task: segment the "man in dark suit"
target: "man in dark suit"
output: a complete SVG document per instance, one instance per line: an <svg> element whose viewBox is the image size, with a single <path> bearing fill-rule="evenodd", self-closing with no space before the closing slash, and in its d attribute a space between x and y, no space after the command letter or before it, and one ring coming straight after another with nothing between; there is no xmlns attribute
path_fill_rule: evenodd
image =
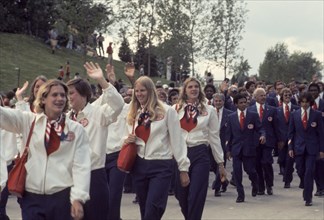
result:
<svg viewBox="0 0 324 220"><path fill-rule="evenodd" d="M262 126L266 133L266 143L264 144L259 143L258 147L256 149L257 153L256 158L256 170L258 174L258 195L265 195L265 189L267 189L267 194L272 196L273 192L273 188L274 174L272 165L273 161L272 152L277 142L276 123L276 108L266 104L266 91L262 88L257 88L253 94L256 103L247 109L257 113L261 122ZM259 139L259 135L257 133L255 138Z"/></svg>
<svg viewBox="0 0 324 220"><path fill-rule="evenodd" d="M233 165L234 175L236 182L236 187L238 194L236 202L239 203L244 202L245 198L244 188L242 184L242 164L245 171L249 176L252 183L252 196L255 197L258 191L258 176L255 167L256 148L258 144L255 141L254 135L256 131L260 134L260 138L258 141L263 144L265 143L265 132L262 126L257 113L250 111L246 109L247 105L247 97L241 94L239 94L234 97L234 103L238 110L230 114L228 120L228 126L226 132L226 150L227 158L229 159L233 158Z"/></svg>
<svg viewBox="0 0 324 220"><path fill-rule="evenodd" d="M299 109L300 107L291 103L291 99L292 93L290 89L286 88L281 90L280 96L282 104L283 105L277 108L277 115L276 119L277 123L278 139L278 147L279 151L278 162L280 169L283 174L284 188L290 188L290 183L292 182L294 169L293 167L294 163L294 159L288 155L288 130L290 118L292 114L295 110Z"/></svg>
<svg viewBox="0 0 324 220"><path fill-rule="evenodd" d="M317 189L315 195L316 196L324 196L324 160L319 158L317 158L315 166L315 175L314 177ZM311 107L315 110L320 111L322 114L323 124L324 122L324 100L319 97L320 92L320 88L318 83L311 83L308 88L308 91L312 96L314 100L314 104Z"/></svg>
<svg viewBox="0 0 324 220"><path fill-rule="evenodd" d="M213 96L213 103L215 107L216 113L217 111L217 116L219 119L220 126L220 130L219 134L221 142L221 145L223 149L223 152L226 152L225 146L226 128L227 130L228 121L228 117L230 113L232 113L233 112L229 110L224 108L225 97L224 94L220 93L215 93ZM215 176L216 174L215 180L213 183L214 192L214 196L221 196L221 192L225 192L227 190L228 180L224 180L222 183L219 173L219 170L217 166L215 170ZM224 154L224 165L226 168L226 154ZM216 161L214 165L217 165Z"/></svg>
<svg viewBox="0 0 324 220"><path fill-rule="evenodd" d="M292 115L289 125L288 139L289 155L295 158L296 166L299 177L303 179L304 183L303 198L305 202L305 206L312 206L312 196L314 179L315 167L316 159L318 156L323 159L324 157L324 129L322 115L319 111L312 109L311 107L314 103L311 93L302 93L299 98L299 102L301 106L301 109L295 111Z"/></svg>

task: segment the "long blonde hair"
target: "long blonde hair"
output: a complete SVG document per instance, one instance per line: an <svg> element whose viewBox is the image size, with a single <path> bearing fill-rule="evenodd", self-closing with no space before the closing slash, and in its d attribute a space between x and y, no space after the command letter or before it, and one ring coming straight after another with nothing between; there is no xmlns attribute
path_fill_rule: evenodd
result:
<svg viewBox="0 0 324 220"><path fill-rule="evenodd" d="M191 82L195 82L198 84L199 88L198 102L197 105L199 112L202 113L206 108L204 102L205 104L205 95L202 90L201 84L199 80L193 77L190 77L185 80L181 89L177 105L177 111L181 110L187 101L188 98L186 93L186 89L189 83Z"/></svg>
<svg viewBox="0 0 324 220"><path fill-rule="evenodd" d="M66 99L66 103L62 113L66 112L69 106L69 103L67 95L68 95L68 88L65 84L65 83L59 80L54 79L46 82L39 88L36 98L34 102L35 111L36 113L40 113L45 111L45 107L42 101L44 97L45 98L46 98L50 92L51 88L54 86L62 86L65 92Z"/></svg>
<svg viewBox="0 0 324 220"><path fill-rule="evenodd" d="M128 114L127 119L128 124L131 125L134 123L139 109L141 109L141 105L137 99L135 95L135 89L136 85L140 84L140 85L144 86L147 91L148 98L145 107L147 112L148 111L150 116L150 120L153 121L157 118L159 114L164 114L165 110L161 101L158 100L157 92L155 86L153 82L150 78L146 76L142 76L136 80L134 84L134 88L132 96L132 99L130 103L130 106Z"/></svg>

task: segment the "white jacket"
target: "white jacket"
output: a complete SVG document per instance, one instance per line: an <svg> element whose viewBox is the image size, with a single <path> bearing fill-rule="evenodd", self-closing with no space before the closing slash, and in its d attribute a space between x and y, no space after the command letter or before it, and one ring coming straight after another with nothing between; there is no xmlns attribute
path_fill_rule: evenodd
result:
<svg viewBox="0 0 324 220"><path fill-rule="evenodd" d="M79 112L77 116L77 120L84 128L89 138L90 144L91 166L91 170L99 169L104 168L105 164L106 154L106 145L108 130L108 125L116 121L118 116L123 108L124 102L121 96L115 88L111 84L107 89L103 90L103 94L94 102L92 104L88 103L83 110ZM69 118L72 112L72 110L67 115Z"/></svg>
<svg viewBox="0 0 324 220"><path fill-rule="evenodd" d="M0 128L17 133L22 133L24 146L25 146L32 123L36 116L34 129L29 146L30 148L27 162L25 165L27 171L26 184L26 191L38 194L45 194L49 195L60 191L71 186L70 201L79 200L83 202L89 199L90 174L91 170L89 147L89 141L85 131L81 125L67 118L66 119L63 133L66 135L69 134L69 138L61 141L59 149L48 156L47 155L44 143L45 134L45 130L47 122L47 117L44 113L36 114L29 112L23 112L19 110L11 109L0 107ZM23 153L24 147L19 150Z"/></svg>
<svg viewBox="0 0 324 220"><path fill-rule="evenodd" d="M221 163L224 162L223 155L224 154L221 145L219 134L220 126L218 118L216 112L211 105L205 105L206 109L204 113L200 114L197 118L197 123L196 127L189 132L182 128L182 135L184 138L188 147L192 147L203 144L210 145L212 152L213 156L217 163ZM182 119L185 113L184 108L181 108L178 113L178 120ZM176 104L172 107L176 108Z"/></svg>
<svg viewBox="0 0 324 220"><path fill-rule="evenodd" d="M190 162L187 156L187 148L185 144L184 140L181 134L181 130L180 123L178 119L177 112L171 107L165 104L163 104L165 111L165 115L152 122L150 126L150 135L146 144L142 139L138 138L136 139L136 143L138 146L138 156L147 160L157 160L172 159L173 155L177 162L179 171L189 171ZM140 114L139 110L135 122L135 129L138 124L138 118ZM131 133L132 131L132 126L128 125L128 132Z"/></svg>

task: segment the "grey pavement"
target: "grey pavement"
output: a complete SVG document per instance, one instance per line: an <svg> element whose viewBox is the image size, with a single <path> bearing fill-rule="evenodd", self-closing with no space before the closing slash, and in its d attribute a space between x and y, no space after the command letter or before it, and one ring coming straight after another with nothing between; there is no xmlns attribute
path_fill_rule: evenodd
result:
<svg viewBox="0 0 324 220"><path fill-rule="evenodd" d="M228 187L227 192L223 193L221 197L214 197L213 190L209 187L204 210L203 217L204 220L214 220L218 219L237 220L247 219L252 220L279 220L286 219L295 220L299 219L306 220L324 220L324 197L313 197L313 206L309 207L305 207L302 197L302 190L298 188L299 183L299 179L294 172L294 179L289 189L283 189L282 175L278 175L278 165L274 164L275 173L274 194L273 196L265 195L254 197L251 196L251 187L246 173L243 178L243 183L246 195L244 203L236 203L235 201L237 196L236 189L230 185ZM135 196L134 194L123 194L121 213L122 220L136 220L140 218L139 208L137 204L133 204L132 202ZM174 196L169 196L167 207L162 219L169 220L179 220L184 219L182 215L177 201ZM7 209L8 214L11 220L21 220L20 210L16 202L16 198L10 197ZM215 175L210 172L210 187ZM226 170L230 173L231 168Z"/></svg>

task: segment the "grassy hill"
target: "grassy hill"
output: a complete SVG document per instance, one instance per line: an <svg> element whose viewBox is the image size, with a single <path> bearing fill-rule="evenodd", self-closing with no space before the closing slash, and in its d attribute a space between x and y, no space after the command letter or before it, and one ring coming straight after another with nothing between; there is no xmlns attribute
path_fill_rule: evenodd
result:
<svg viewBox="0 0 324 220"><path fill-rule="evenodd" d="M70 63L71 77L73 77L75 72L79 72L82 77L86 77L86 73L83 64L86 61L98 62L103 69L106 66L107 58L105 59L86 57L79 53L63 48L56 50L55 54L51 53L50 46L45 44L42 40L34 38L30 36L16 34L0 33L0 91L8 91L18 86L22 86L25 81L32 82L37 75L45 75L48 79L57 78L60 65L64 67L68 60ZM129 83L123 73L124 63L119 61L114 61L113 63L117 79L123 79L125 83ZM18 81L18 75L20 75L19 82ZM158 79L152 79L155 81Z"/></svg>

